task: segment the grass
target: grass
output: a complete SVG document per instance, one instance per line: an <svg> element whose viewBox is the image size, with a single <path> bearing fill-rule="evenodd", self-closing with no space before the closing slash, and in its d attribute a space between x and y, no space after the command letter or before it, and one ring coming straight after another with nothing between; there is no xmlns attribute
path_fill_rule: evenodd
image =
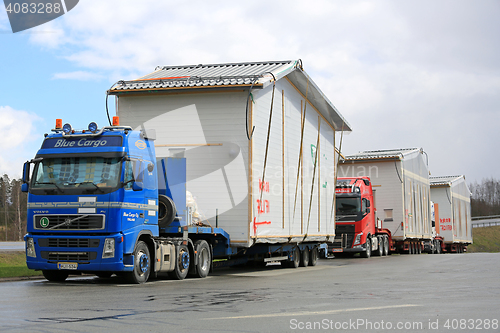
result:
<svg viewBox="0 0 500 333"><path fill-rule="evenodd" d="M467 247L467 252L500 252L500 226L493 226L489 227L472 228L473 240L473 244Z"/></svg>
<svg viewBox="0 0 500 333"><path fill-rule="evenodd" d="M19 277L38 276L43 274L39 271L29 270L26 265L26 259L24 251L22 252L0 252L0 278Z"/></svg>

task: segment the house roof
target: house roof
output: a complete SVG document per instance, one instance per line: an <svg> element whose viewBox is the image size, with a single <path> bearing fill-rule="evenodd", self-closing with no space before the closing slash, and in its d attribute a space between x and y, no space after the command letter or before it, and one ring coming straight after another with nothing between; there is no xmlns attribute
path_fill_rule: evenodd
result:
<svg viewBox="0 0 500 333"><path fill-rule="evenodd" d="M453 182L454 182L462 178L466 179L463 175L457 175L455 176L445 176L433 177L429 177L430 185L433 186L451 186Z"/></svg>
<svg viewBox="0 0 500 333"><path fill-rule="evenodd" d="M346 161L359 160L376 160L391 159L395 159L399 160L404 158L405 154L406 155L423 151L421 148L408 148L406 149L394 149L382 150L366 151L362 151L356 154L348 155L344 156Z"/></svg>
<svg viewBox="0 0 500 333"><path fill-rule="evenodd" d="M170 66L157 66L155 71L136 80L120 81L110 89L109 94L116 95L145 92L158 92L186 90L227 89L262 89L273 83L273 79L279 80L286 77L309 101L325 118L329 122L334 126L335 130L352 131L351 126L302 68L302 60L287 60L281 61L211 64L204 65Z"/></svg>

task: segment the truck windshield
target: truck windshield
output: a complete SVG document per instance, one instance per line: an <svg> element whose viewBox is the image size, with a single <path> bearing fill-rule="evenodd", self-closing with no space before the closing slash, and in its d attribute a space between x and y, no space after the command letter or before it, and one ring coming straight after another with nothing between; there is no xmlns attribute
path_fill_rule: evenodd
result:
<svg viewBox="0 0 500 333"><path fill-rule="evenodd" d="M121 166L121 158L117 157L106 158L104 157L66 157L64 158L45 158L37 164L33 173L33 182L31 188L35 190L37 189L49 192L63 193L67 190L70 192L99 192L104 193L114 189L119 185Z"/></svg>
<svg viewBox="0 0 500 333"><path fill-rule="evenodd" d="M361 202L360 198L353 197L347 198L337 197L336 200L336 213L338 216L349 215L356 215L361 212Z"/></svg>

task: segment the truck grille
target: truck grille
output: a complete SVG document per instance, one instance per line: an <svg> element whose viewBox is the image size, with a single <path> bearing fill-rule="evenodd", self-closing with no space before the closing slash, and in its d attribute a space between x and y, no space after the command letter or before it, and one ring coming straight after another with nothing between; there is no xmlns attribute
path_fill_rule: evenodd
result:
<svg viewBox="0 0 500 333"><path fill-rule="evenodd" d="M95 260L97 257L97 252L57 252L41 251L41 258L51 261L86 261Z"/></svg>
<svg viewBox="0 0 500 333"><path fill-rule="evenodd" d="M337 248L352 248L353 243L354 239L355 229L355 225L343 225L337 224L335 230L335 238L332 247Z"/></svg>
<svg viewBox="0 0 500 333"><path fill-rule="evenodd" d="M104 215L88 215L72 222L68 225L62 224L66 221L71 220L85 215L82 214L76 215L34 215L34 228L40 230L99 230L104 229ZM41 223L42 219L44 223Z"/></svg>
<svg viewBox="0 0 500 333"><path fill-rule="evenodd" d="M68 247L75 248L95 248L99 246L99 239L89 239L67 238L46 238L44 239L38 239L38 243L40 247L59 247L70 248Z"/></svg>

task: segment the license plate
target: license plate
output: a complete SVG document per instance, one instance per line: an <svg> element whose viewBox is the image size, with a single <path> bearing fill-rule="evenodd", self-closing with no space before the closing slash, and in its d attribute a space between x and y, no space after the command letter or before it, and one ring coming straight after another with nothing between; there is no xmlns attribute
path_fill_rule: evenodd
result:
<svg viewBox="0 0 500 333"><path fill-rule="evenodd" d="M58 263L57 265L59 270L77 270L78 266L78 263Z"/></svg>
<svg viewBox="0 0 500 333"><path fill-rule="evenodd" d="M343 249L332 249L332 253L339 252L343 252Z"/></svg>

